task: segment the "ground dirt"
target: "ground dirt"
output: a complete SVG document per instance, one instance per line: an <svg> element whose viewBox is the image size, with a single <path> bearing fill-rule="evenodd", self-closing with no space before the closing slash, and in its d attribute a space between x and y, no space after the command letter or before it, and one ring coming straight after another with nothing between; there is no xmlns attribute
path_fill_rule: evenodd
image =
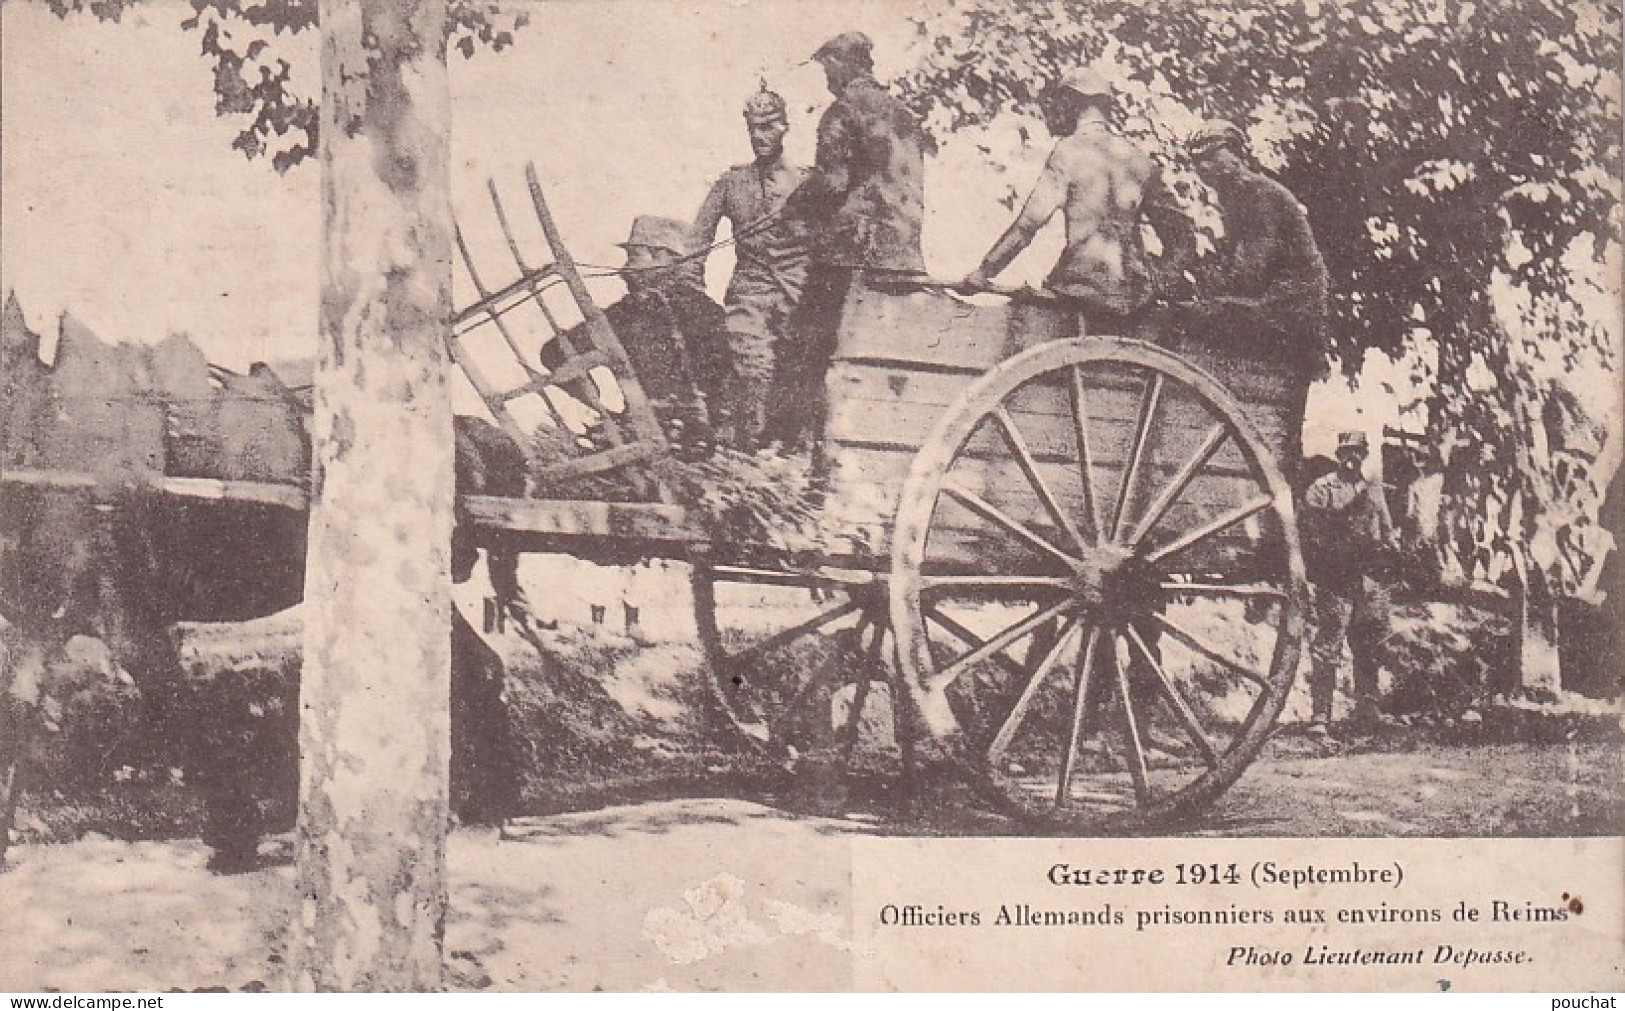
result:
<svg viewBox="0 0 1625 1011"><path fill-rule="evenodd" d="M450 840L451 912L447 927L447 985L456 990L841 989L851 987L852 951L843 898L850 889L852 837L1001 836L1033 833L992 812L964 783L933 780L912 794L902 788L885 718L868 719L856 761L846 775L813 757L794 762L755 746L722 719L693 642L693 622L677 604L647 608L644 645L585 620L586 604L560 592L538 594L538 612L559 622L530 640L511 631L486 637L510 666L505 697L521 754L519 802L503 829L456 828ZM143 738L139 702L106 659L87 646L85 668L53 707L34 756L0 887L0 990L280 989L291 892L291 794L266 787L267 830L258 868L225 877L206 870L197 792L162 743ZM1245 837L1450 837L1615 836L1625 817L1618 706L1571 698L1494 702L1480 691L1497 651L1477 648L1498 633L1492 617L1432 605L1400 616L1407 666L1387 679L1388 697L1412 700L1386 727L1323 741L1305 734L1300 690L1256 762L1211 808L1158 834ZM682 573L651 573L672 585L654 596L681 599ZM478 587L465 594L464 613L479 614Z"/></svg>

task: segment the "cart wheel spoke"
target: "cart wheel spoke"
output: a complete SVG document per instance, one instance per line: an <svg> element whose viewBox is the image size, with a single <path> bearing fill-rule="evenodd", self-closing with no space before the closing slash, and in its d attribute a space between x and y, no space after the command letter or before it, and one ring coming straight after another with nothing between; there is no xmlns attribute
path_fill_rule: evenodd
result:
<svg viewBox="0 0 1625 1011"><path fill-rule="evenodd" d="M1074 685L1073 705L1066 749L1063 754L1054 805L1058 809L1065 806L1071 794L1073 778L1076 768L1096 652L1103 630L1095 626L1090 628L1081 648Z"/></svg>
<svg viewBox="0 0 1625 1011"><path fill-rule="evenodd" d="M1026 684L987 749L988 760L996 763L1003 755L1026 716L1040 688L1055 664L1070 642L1077 628L1077 621L1068 621L1049 648L1032 670Z"/></svg>
<svg viewBox="0 0 1625 1011"><path fill-rule="evenodd" d="M936 624L968 646L979 649L986 646L986 641L964 626L933 606L925 612L926 619ZM998 663L1009 673L1018 678L1024 677L1026 672L1020 665L1001 650L994 650L988 657Z"/></svg>
<svg viewBox="0 0 1625 1011"><path fill-rule="evenodd" d="M802 711L814 694L831 683L833 679L827 664L813 670L804 681L788 699L782 700L776 711L769 716L782 721Z"/></svg>
<svg viewBox="0 0 1625 1011"><path fill-rule="evenodd" d="M1114 672L1124 739L1124 758L1127 763L1137 802L1143 807L1150 798L1148 765L1140 718L1135 712L1130 684L1126 643L1122 636L1113 636L1113 649L1108 652Z"/></svg>
<svg viewBox="0 0 1625 1011"><path fill-rule="evenodd" d="M1128 505L1137 485L1152 425L1163 390L1164 378L1160 371L1153 371L1148 379L1146 391L1141 400L1131 448L1107 536L1108 540L1117 542Z"/></svg>
<svg viewBox="0 0 1625 1011"><path fill-rule="evenodd" d="M1231 597L1247 599L1266 598L1285 599L1286 593L1280 586L1266 583L1241 583L1231 584L1196 582L1165 581L1159 584L1161 589L1171 594L1202 596Z"/></svg>
<svg viewBox="0 0 1625 1011"><path fill-rule="evenodd" d="M821 630L831 624L860 610L862 604L849 600L797 625L780 631L758 642L752 644L733 656L733 662L737 664L777 649L801 637Z"/></svg>
<svg viewBox="0 0 1625 1011"><path fill-rule="evenodd" d="M1020 468L1050 516L1056 524L1067 536L1074 547L1080 550L1086 546L1086 542L1074 522L1067 514L1039 472L1037 463L1009 411L1001 405L992 415L998 423L1005 440Z"/></svg>
<svg viewBox="0 0 1625 1011"><path fill-rule="evenodd" d="M1078 559L1062 550L1023 524L970 490L951 482L943 485L943 491L951 495L972 511L1002 527L1030 545L1070 566L1079 564Z"/></svg>
<svg viewBox="0 0 1625 1011"><path fill-rule="evenodd" d="M1068 398L1074 425L1074 434L1078 451L1078 465L1084 503L1084 515L1088 519L1091 537L1098 541L1102 529L1092 477L1092 463L1086 410L1087 400L1083 385L1083 370L1078 366L1072 366L1068 371Z"/></svg>
<svg viewBox="0 0 1625 1011"><path fill-rule="evenodd" d="M1182 466L1128 537L1126 543L1131 547L1137 547L1154 528L1196 475L1215 455L1229 437L1227 428L1222 424L1216 424L1209 432L1195 454Z"/></svg>
<svg viewBox="0 0 1625 1011"><path fill-rule="evenodd" d="M1044 623L1063 614L1074 606L1072 599L1065 599L1043 608L1011 625L935 673L928 682L928 687L938 690L953 682L964 670L1034 632Z"/></svg>
<svg viewBox="0 0 1625 1011"><path fill-rule="evenodd" d="M1226 656L1217 648L1199 636L1161 614L1153 614L1152 619L1167 632L1193 651L1223 666L1262 688L1269 688L1269 681L1266 676L1247 667L1236 659Z"/></svg>
<svg viewBox="0 0 1625 1011"><path fill-rule="evenodd" d="M883 648L887 631L885 626L870 620L867 625L871 633L870 645L863 651L863 667L856 680L841 747L841 759L844 766L850 764L861 734L863 714L871 688L871 680L875 672L881 670L885 664ZM861 646L861 632L859 638Z"/></svg>
<svg viewBox="0 0 1625 1011"><path fill-rule="evenodd" d="M1131 625L1126 628L1127 636L1158 680L1165 696L1170 703L1187 734L1200 751L1209 768L1217 766L1218 756L1188 701L1170 677L1136 628Z"/></svg>
<svg viewBox="0 0 1625 1011"><path fill-rule="evenodd" d="M1169 543L1158 548L1147 555L1147 560L1154 563L1182 551L1239 523L1275 505L1276 501L1273 495L1261 494L1213 518Z"/></svg>

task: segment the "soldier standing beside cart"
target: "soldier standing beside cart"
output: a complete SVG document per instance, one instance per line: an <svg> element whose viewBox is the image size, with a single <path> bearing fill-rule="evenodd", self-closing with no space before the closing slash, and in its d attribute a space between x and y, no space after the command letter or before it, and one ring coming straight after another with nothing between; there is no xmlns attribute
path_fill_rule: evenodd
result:
<svg viewBox="0 0 1625 1011"><path fill-rule="evenodd" d="M1346 639L1351 654L1355 702L1353 721L1356 727L1370 727L1378 722L1378 672L1389 633L1390 601L1388 589L1380 578L1392 549L1393 527L1380 485L1366 478L1362 469L1369 452L1365 433L1351 430L1340 434L1336 451L1338 468L1313 482L1304 494L1302 517L1307 573L1315 585L1315 631L1312 649L1313 670L1310 683L1312 710L1310 732L1320 737L1329 735L1337 675Z"/></svg>
<svg viewBox="0 0 1625 1011"><path fill-rule="evenodd" d="M788 129L784 100L765 86L746 103L743 114L756 160L730 168L714 185L698 212L693 228L693 242L702 249L711 245L721 220L726 217L732 224L737 261L725 298L728 336L734 362L735 380L720 406L723 441L745 452L755 451L768 424L779 356L790 338L790 323L807 278L807 240L804 222L777 217L787 198L806 178L809 170L786 162L783 142Z"/></svg>
<svg viewBox="0 0 1625 1011"><path fill-rule="evenodd" d="M918 280L925 276L921 239L924 210L924 157L929 141L912 113L873 78L872 41L860 32L847 32L828 41L811 57L823 66L828 87L835 100L820 120L815 168L785 203L784 216L806 221L811 229L807 285L793 322L795 345L785 365L782 385L787 409L768 435L794 447L817 439L824 425L824 380L835 344L841 311L851 285L861 277L865 283Z"/></svg>

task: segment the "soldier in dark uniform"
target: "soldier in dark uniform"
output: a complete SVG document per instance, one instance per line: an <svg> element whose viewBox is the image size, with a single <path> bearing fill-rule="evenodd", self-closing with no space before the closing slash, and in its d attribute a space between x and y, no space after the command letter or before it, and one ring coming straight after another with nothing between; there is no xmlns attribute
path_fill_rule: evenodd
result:
<svg viewBox="0 0 1625 1011"><path fill-rule="evenodd" d="M1308 574L1315 585L1315 633L1311 651L1313 664L1310 682L1312 710L1311 733L1321 736L1329 734L1337 676L1346 640L1351 656L1355 696L1354 723L1367 729L1381 720L1378 710L1379 671L1390 632L1391 595L1382 577L1394 543L1392 522L1380 484L1365 477L1362 469L1368 455L1367 435L1360 431L1340 433L1336 453L1338 468L1314 481L1305 492L1301 514Z"/></svg>
<svg viewBox="0 0 1625 1011"><path fill-rule="evenodd" d="M824 380L834 348L841 311L851 285L861 276L866 283L919 279L925 276L921 239L924 210L924 156L929 141L912 113L873 78L872 42L863 33L849 32L827 41L811 58L823 65L829 90L836 99L820 119L815 168L785 203L784 216L808 222L811 232L808 283L793 324L796 344L783 369L785 399L801 406L775 426L769 436L793 445L819 437L824 419Z"/></svg>
<svg viewBox="0 0 1625 1011"><path fill-rule="evenodd" d="M628 240L620 244L627 254L621 273L629 293L605 309L605 315L625 350L638 380L679 452L704 454L712 440L712 412L733 385L734 371L724 310L706 294L687 264L693 247L688 226L674 219L643 215L635 219ZM552 371L565 361L556 342L543 347L542 364Z"/></svg>
<svg viewBox="0 0 1625 1011"><path fill-rule="evenodd" d="M805 222L775 217L791 193L807 178L808 169L787 163L783 146L788 127L783 98L764 87L746 103L743 112L756 160L730 168L714 185L698 213L693 229L693 243L702 248L710 245L723 218L731 221L738 260L725 297L728 335L736 374L734 387L721 405L727 443L747 452L756 449L774 406L771 395L777 370L777 355L790 338L790 322L806 282L808 253Z"/></svg>
<svg viewBox="0 0 1625 1011"><path fill-rule="evenodd" d="M1290 363L1295 373L1293 425L1286 435L1289 454L1301 454L1301 427L1308 386L1325 371L1324 330L1327 311L1328 275L1303 206L1286 187L1253 168L1247 160L1245 136L1235 125L1216 121L1205 125L1189 144L1196 170L1218 199L1224 230L1213 256L1194 263L1198 293L1189 330L1194 334L1209 334L1236 352ZM1283 461L1290 469L1295 460Z"/></svg>

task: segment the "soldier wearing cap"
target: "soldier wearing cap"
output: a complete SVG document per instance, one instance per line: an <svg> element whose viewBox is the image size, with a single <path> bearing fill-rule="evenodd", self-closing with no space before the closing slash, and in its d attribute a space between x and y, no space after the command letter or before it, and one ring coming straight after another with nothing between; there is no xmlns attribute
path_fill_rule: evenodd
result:
<svg viewBox="0 0 1625 1011"><path fill-rule="evenodd" d="M620 245L627 252L622 274L629 294L605 311L628 356L646 393L675 429L680 449L702 450L710 439L710 408L731 384L733 371L723 310L701 288L692 272L684 268L693 248L688 225L672 218L641 216L635 219L628 240Z"/></svg>
<svg viewBox="0 0 1625 1011"><path fill-rule="evenodd" d="M693 246L688 225L676 219L641 215L634 220L627 240L620 244L627 258L621 272L628 294L605 309L605 314L626 352L638 380L680 452L705 453L711 440L710 406L731 386L733 371L723 309L708 296L688 266ZM542 349L541 363L552 371L564 363L559 346L551 342Z"/></svg>
<svg viewBox="0 0 1625 1011"><path fill-rule="evenodd" d="M679 456L708 454L712 440L711 407L734 382L724 310L706 294L691 266L693 245L688 224L668 217L638 216L622 246L627 260L620 271L628 293L603 311L631 363L632 370ZM664 563L610 556L598 559L605 565L584 567L572 580L572 588L589 603L592 633L609 636L608 617L611 601L620 600L627 638L642 645L653 642L641 620L642 604L670 591ZM542 365L554 371L566 362L557 343L549 343L542 350ZM565 388L579 399L591 400L572 383ZM606 391L600 388L596 399L602 402ZM583 378L578 383L597 383L595 378Z"/></svg>
<svg viewBox="0 0 1625 1011"><path fill-rule="evenodd" d="M1065 250L1044 284L1047 288L1076 302L1091 330L1121 330L1150 298L1152 285L1141 234L1142 220L1156 228L1173 208L1156 165L1138 145L1116 133L1108 119L1114 101L1109 83L1093 70L1073 71L1046 92L1041 104L1047 128L1058 140L1018 217L963 282L969 288L983 287L1014 260L1057 212L1064 214Z"/></svg>
<svg viewBox="0 0 1625 1011"><path fill-rule="evenodd" d="M911 111L874 79L871 40L859 31L830 38L811 58L824 68L827 85L835 100L819 121L815 167L785 204L784 215L806 221L810 229L810 261L807 285L794 322L796 353L786 364L786 397L804 404L790 425L775 428L775 436L791 444L819 434L823 420L824 377L833 351L840 315L849 287L860 275L867 281L923 278L925 272L921 241L924 206L924 157L929 141Z"/></svg>
<svg viewBox="0 0 1625 1011"><path fill-rule="evenodd" d="M1216 195L1225 233L1217 239L1214 255L1192 264L1198 283L1192 333L1211 334L1237 352L1284 361L1295 369L1295 427L1286 434L1289 454L1301 453L1301 420L1308 387L1325 369L1323 337L1327 307L1327 272L1303 206L1286 187L1250 166L1246 137L1235 124L1213 120L1198 131L1188 146L1196 171Z"/></svg>
<svg viewBox="0 0 1625 1011"><path fill-rule="evenodd" d="M1390 597L1381 577L1392 548L1393 526L1380 485L1366 478L1362 470L1369 454L1366 434L1358 430L1340 433L1336 450L1337 468L1314 481L1305 492L1301 519L1308 575L1315 584L1315 632L1312 644L1311 733L1327 735L1332 717L1336 680L1346 640L1352 659L1356 725L1369 726L1378 721L1378 673L1389 632Z"/></svg>
<svg viewBox="0 0 1625 1011"><path fill-rule="evenodd" d="M729 339L736 374L733 386L720 406L726 441L747 452L757 449L771 408L778 350L789 338L789 324L806 282L808 253L805 223L778 216L787 198L806 178L809 170L786 162L783 142L788 129L784 99L764 86L745 104L744 117L755 161L732 167L715 183L698 212L693 228L693 241L702 248L711 245L723 217L732 224L737 261L725 298Z"/></svg>

